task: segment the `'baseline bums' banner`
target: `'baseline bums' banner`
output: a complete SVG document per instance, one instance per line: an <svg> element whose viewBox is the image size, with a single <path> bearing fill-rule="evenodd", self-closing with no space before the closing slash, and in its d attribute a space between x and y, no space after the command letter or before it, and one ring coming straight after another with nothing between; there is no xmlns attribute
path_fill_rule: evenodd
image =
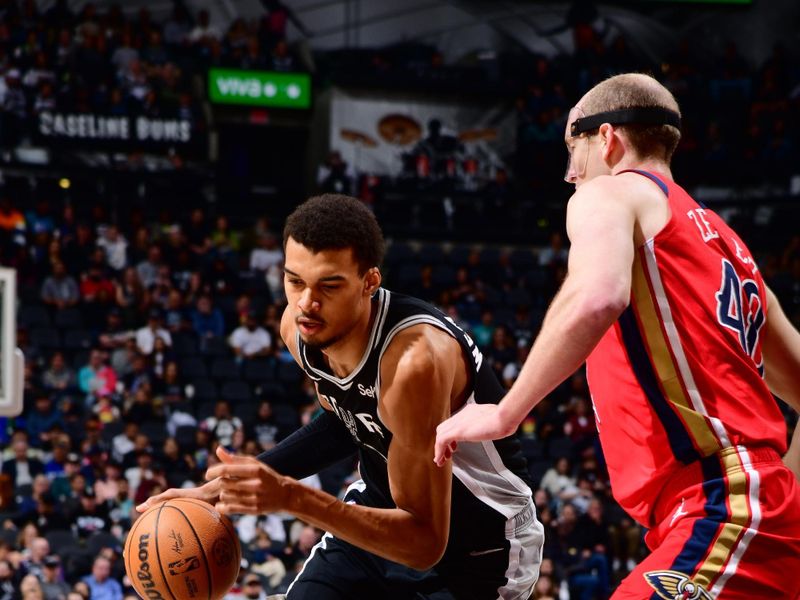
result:
<svg viewBox="0 0 800 600"><path fill-rule="evenodd" d="M118 142L116 143L134 142L146 144L188 144L194 141L192 123L185 119L115 116L90 114L41 112L38 117L38 134L44 138L56 140Z"/></svg>

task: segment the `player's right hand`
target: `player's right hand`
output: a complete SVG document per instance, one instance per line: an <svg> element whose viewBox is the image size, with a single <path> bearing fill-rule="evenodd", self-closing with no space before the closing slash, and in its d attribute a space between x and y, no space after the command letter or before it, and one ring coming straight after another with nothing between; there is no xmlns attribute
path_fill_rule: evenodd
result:
<svg viewBox="0 0 800 600"><path fill-rule="evenodd" d="M144 512L150 508L168 500L178 498L188 498L197 499L213 505L218 501L220 495L221 485L220 477L207 482L203 485L195 488L171 488L158 495L152 497L135 507L138 512Z"/></svg>

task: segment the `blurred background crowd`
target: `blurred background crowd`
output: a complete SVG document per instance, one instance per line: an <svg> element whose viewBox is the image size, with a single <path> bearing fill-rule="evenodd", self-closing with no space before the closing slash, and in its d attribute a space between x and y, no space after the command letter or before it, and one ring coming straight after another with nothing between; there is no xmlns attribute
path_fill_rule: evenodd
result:
<svg viewBox="0 0 800 600"><path fill-rule="evenodd" d="M592 3L565 3L554 28L540 37L571 40L556 52L497 53L452 64L445 49L426 43L308 50L315 37L289 5L265 0L253 17L213 18L207 10L177 1L158 19L143 5L0 0L0 264L18 269L17 342L25 354L25 410L20 417L0 419L0 599L119 599L132 595L120 554L138 502L169 487L196 485L212 462L216 445L253 456L272 446L320 411L311 386L284 347L277 328L285 302L282 287L282 217L313 192L350 192L373 207L390 241L383 270L387 287L435 303L471 334L505 386L512 385L566 270L568 244L563 231L564 118L581 91L615 72L650 69L672 89L684 111L683 138L674 169L679 180L729 220L751 246L762 272L794 323L800 326L800 236L797 232L800 63L778 42L759 60L743 57L734 43L721 43L716 54L700 54L686 38L664 52L645 52L600 17ZM356 140L366 149L370 139L339 135L302 155L308 167L289 188L278 175L267 190L254 172L298 160L280 132L260 130L269 149L259 159L235 144L190 166L178 159L181 149L164 149L174 170L162 178L116 179L105 172L24 165L17 151L35 144L36 116L44 111L180 118L207 132L222 127L205 100L203 77L211 65L284 72L313 71L316 89L344 85L460 93L489 89L511 110L515 141L477 186L466 185L466 161L449 171L448 157L485 130L445 142L429 126L408 144L409 167L389 174L348 159L344 144ZM545 558L534 598L604 599L646 553L642 530L623 513L611 496L584 374L580 371L535 408L519 429L540 520L546 525ZM258 599L285 590L322 533L286 514L235 518L244 556L241 573L229 599ZM338 496L356 478L354 457L305 481ZM248 127L261 126L262 113L250 113ZM277 111L264 118L293 119ZM797 418L786 412L790 431Z"/></svg>

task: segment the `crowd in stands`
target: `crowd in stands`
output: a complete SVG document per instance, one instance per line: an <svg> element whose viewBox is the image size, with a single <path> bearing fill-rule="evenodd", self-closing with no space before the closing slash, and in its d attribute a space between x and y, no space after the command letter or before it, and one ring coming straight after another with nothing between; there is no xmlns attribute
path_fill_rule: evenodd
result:
<svg viewBox="0 0 800 600"><path fill-rule="evenodd" d="M265 2L266 11L261 18L251 21L237 18L225 29L212 25L207 9L193 15L180 0L175 1L171 16L163 23L155 22L145 4L134 17L127 15L119 2L100 9L90 1L74 12L66 0L59 0L43 13L35 0L0 2L0 111L3 146L9 149L35 129L31 121L42 112L90 113L114 116L178 117L197 125L201 119L197 93L204 85L192 81L213 66L284 71L298 70L299 66L287 43L285 35L288 20L294 16L280 1Z"/></svg>

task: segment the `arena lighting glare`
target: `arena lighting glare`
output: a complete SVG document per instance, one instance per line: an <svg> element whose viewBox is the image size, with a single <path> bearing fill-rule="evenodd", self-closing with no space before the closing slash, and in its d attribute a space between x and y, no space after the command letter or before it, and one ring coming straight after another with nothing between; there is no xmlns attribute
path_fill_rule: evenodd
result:
<svg viewBox="0 0 800 600"><path fill-rule="evenodd" d="M59 187L62 189L66 190L70 188L71 187L71 183L70 179L66 178L60 178L58 182Z"/></svg>

